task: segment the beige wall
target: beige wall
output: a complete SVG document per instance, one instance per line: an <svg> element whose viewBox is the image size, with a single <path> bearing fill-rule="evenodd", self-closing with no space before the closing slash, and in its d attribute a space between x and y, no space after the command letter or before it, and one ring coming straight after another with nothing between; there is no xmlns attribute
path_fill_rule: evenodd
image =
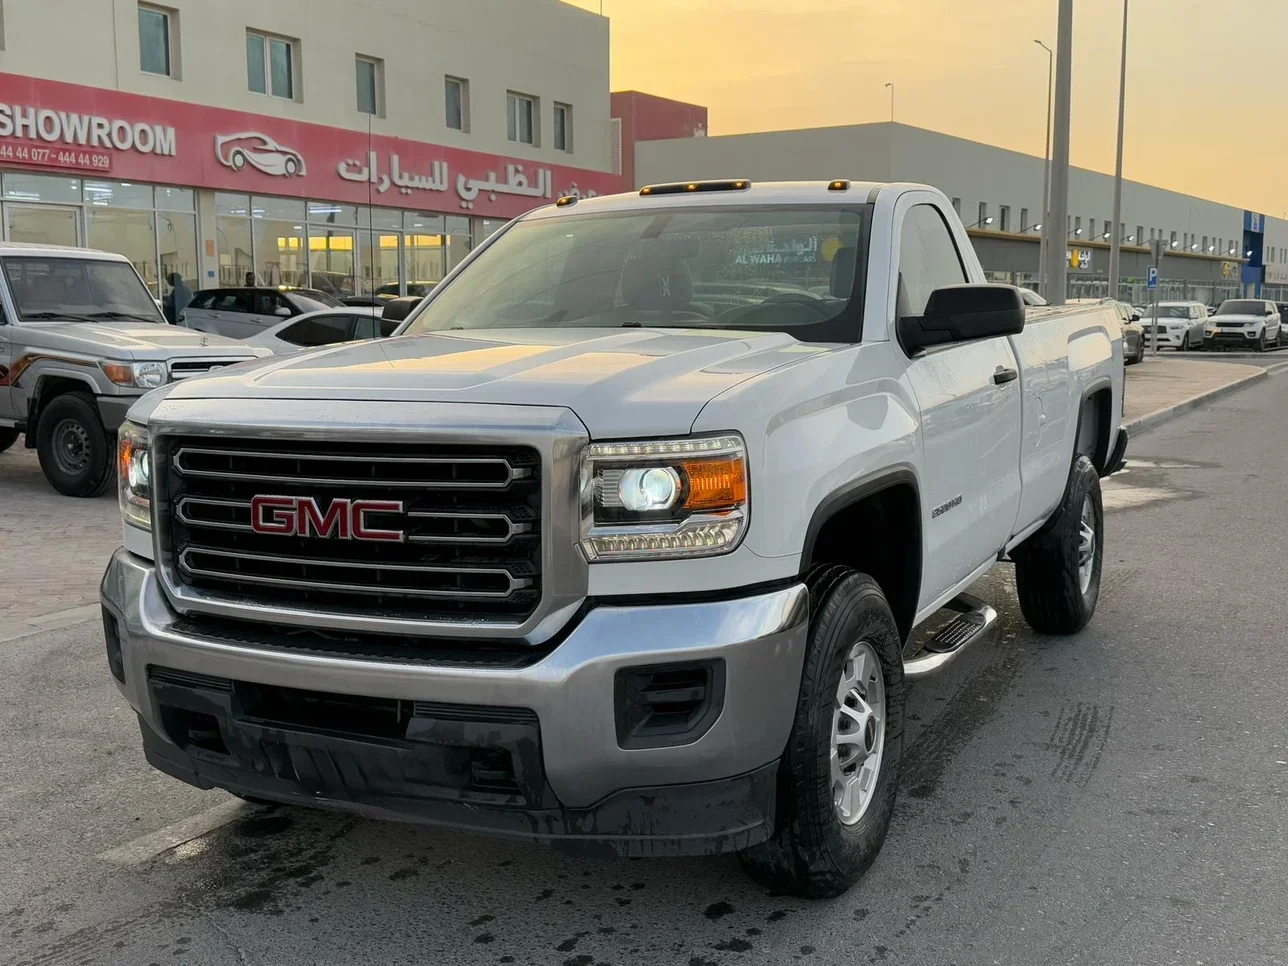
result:
<svg viewBox="0 0 1288 966"><path fill-rule="evenodd" d="M0 53L1 71L366 131L369 117L356 108L355 56L359 54L384 60L385 116L372 119L375 133L602 171L610 170L608 20L557 0L170 0L155 5L177 13L177 79L160 77L140 71L136 0L3 0L4 49ZM247 88L245 35L248 28L298 39L296 102L251 93ZM506 90L514 90L540 98L539 146L515 144L506 138ZM466 78L470 86L470 133L445 128L444 75ZM553 105L557 100L573 107L573 153L552 150Z"/></svg>

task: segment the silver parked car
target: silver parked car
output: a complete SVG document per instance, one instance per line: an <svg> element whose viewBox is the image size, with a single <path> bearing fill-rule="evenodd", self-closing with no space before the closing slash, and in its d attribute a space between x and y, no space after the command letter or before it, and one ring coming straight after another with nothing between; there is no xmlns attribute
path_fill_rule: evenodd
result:
<svg viewBox="0 0 1288 966"><path fill-rule="evenodd" d="M179 316L180 325L237 339L243 339L258 335L285 320L323 309L342 306L338 300L323 292L310 289L280 289L271 287L214 288L198 292Z"/></svg>
<svg viewBox="0 0 1288 966"><path fill-rule="evenodd" d="M401 319L381 319L383 308L347 306L339 309L329 309L308 313L285 321L247 340L250 344L270 348L274 354L286 354L308 348L387 337L395 331L401 323Z"/></svg>
<svg viewBox="0 0 1288 966"><path fill-rule="evenodd" d="M114 481L115 436L127 409L146 391L232 364L268 355L265 349L169 325L129 260L117 254L65 247L0 243L0 452L14 444L25 432L26 447L36 449L45 478L63 495L93 497Z"/></svg>

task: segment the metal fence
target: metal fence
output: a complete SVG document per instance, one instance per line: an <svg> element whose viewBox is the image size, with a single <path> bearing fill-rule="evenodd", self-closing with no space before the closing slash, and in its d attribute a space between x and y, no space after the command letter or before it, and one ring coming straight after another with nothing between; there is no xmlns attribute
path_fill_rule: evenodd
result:
<svg viewBox="0 0 1288 966"><path fill-rule="evenodd" d="M1170 279L1159 279L1159 301L1197 301L1207 305L1218 305L1223 299L1244 297L1238 281L1204 282ZM1109 296L1109 282L1107 276L1069 275L1067 279L1067 299L1086 299L1105 298ZM1142 280L1119 281L1118 300L1137 306L1143 306L1152 302L1152 295ZM988 280L1038 290L1036 273L991 271L986 273ZM1288 301L1288 286L1265 286L1263 298Z"/></svg>

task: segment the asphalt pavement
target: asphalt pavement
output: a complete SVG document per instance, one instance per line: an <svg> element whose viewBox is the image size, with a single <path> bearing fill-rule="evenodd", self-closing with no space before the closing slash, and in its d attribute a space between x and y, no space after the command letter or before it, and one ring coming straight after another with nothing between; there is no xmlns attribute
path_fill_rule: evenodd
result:
<svg viewBox="0 0 1288 966"><path fill-rule="evenodd" d="M132 714L109 682L99 628L92 623L31 631L4 643L0 710L0 962L33 964L540 964L853 964L1228 964L1288 963L1288 678L1284 657L1288 604L1282 581L1288 541L1278 510L1288 457L1288 376L1271 377L1137 438L1128 470L1108 483L1105 575L1099 612L1088 630L1069 640L1034 635L1018 615L1009 566L1001 566L974 590L1000 609L1000 633L912 692L900 801L885 849L864 881L840 900L809 902L767 893L743 878L734 860L578 860L540 848L290 808L261 809L166 779L145 767ZM22 560L9 555L3 573L22 584ZM35 614L37 603L5 597L4 604Z"/></svg>

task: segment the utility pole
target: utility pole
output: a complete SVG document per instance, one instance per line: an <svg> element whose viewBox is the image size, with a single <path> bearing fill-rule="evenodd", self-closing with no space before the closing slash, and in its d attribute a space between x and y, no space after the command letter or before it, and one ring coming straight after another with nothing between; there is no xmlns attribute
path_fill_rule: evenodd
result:
<svg viewBox="0 0 1288 966"><path fill-rule="evenodd" d="M1129 0L1123 0L1123 19L1119 109L1118 118L1116 163L1113 202L1113 238L1111 242L1109 265L1109 296L1117 301L1119 293L1121 231L1120 227L1121 215L1125 116L1125 89L1127 73L1128 39L1128 22Z"/></svg>
<svg viewBox="0 0 1288 966"><path fill-rule="evenodd" d="M895 85L893 82L885 83L885 87L890 90L890 120L893 124L895 120Z"/></svg>
<svg viewBox="0 0 1288 966"><path fill-rule="evenodd" d="M1051 198L1047 236L1049 240L1046 261L1047 290L1043 294L1052 305L1064 305L1067 298L1067 236L1069 177L1071 86L1073 23L1073 0L1059 0L1052 163L1050 190Z"/></svg>
<svg viewBox="0 0 1288 966"><path fill-rule="evenodd" d="M1050 236L1050 193L1051 159L1052 100L1054 63L1054 52L1043 41L1035 39L1035 43L1048 53L1048 78L1046 128L1044 144L1044 178L1042 198L1042 221L1043 231L1040 237L1039 262L1039 291L1046 297L1046 255L1049 245L1048 240Z"/></svg>

